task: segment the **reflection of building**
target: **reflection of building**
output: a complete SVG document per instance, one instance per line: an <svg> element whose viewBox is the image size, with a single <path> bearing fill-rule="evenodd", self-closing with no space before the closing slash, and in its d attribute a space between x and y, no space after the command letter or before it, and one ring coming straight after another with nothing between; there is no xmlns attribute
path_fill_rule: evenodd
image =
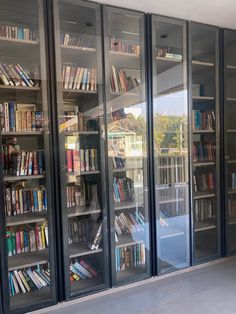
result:
<svg viewBox="0 0 236 314"><path fill-rule="evenodd" d="M119 156L125 158L134 157L138 157L142 158L143 154L143 152L142 135L138 135L138 134L134 132L117 125L113 125L108 131L109 145L110 143L109 151L109 155L112 156L118 153Z"/></svg>

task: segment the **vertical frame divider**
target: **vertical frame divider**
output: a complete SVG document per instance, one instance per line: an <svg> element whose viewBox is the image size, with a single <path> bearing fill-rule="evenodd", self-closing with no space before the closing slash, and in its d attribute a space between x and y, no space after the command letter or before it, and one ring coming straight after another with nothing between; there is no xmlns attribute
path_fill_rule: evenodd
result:
<svg viewBox="0 0 236 314"><path fill-rule="evenodd" d="M192 44L191 46L192 31L191 22L188 22L187 29L187 54L188 62L187 60L188 74L188 90L189 116L188 114L189 120L188 119L189 129L189 168L189 201L190 211L189 215L190 221L189 220L190 226L190 266L194 265L195 258L194 241L195 243L194 228L194 214L193 216L194 208L193 195L193 191L192 187L193 187L192 160L192 116L191 114L193 106L192 101Z"/></svg>
<svg viewBox="0 0 236 314"><path fill-rule="evenodd" d="M115 237L114 215L113 193L111 188L108 188L113 186L113 171L112 162L109 158L108 153L108 133L107 129L109 117L111 113L108 109L107 104L107 100L109 99L108 95L110 88L109 83L110 85L109 74L109 65L108 61L109 57L107 54L108 48L108 38L106 38L106 30L108 29L107 12L106 5L102 5L102 20L103 52L103 57L104 65L103 63L104 79L104 90L105 110L106 116L105 120L106 128L106 155L107 187L107 192L108 210L108 217L109 223L108 221L109 231L109 256L110 268L109 266L111 276L110 279L110 286L113 287L116 281L116 273L114 265L115 265L115 245L114 241Z"/></svg>
<svg viewBox="0 0 236 314"><path fill-rule="evenodd" d="M100 15L101 31L101 36L100 40L101 44L101 53L102 67L101 65L102 73L101 75L102 79L102 91L104 107L104 115L103 119L105 135L104 134L105 139L104 144L104 157L103 161L104 177L103 175L104 181L104 206L106 209L106 230L104 234L106 239L106 257L107 255L106 261L107 265L106 269L109 269L109 274L105 274L106 288L112 287L112 281L110 275L112 271L111 262L111 248L110 243L111 239L110 224L110 203L109 186L109 182L108 178L109 174L108 163L108 153L107 130L107 119L106 84L103 83L106 81L105 58L105 42L104 19L104 5L100 5L100 9L99 11Z"/></svg>
<svg viewBox="0 0 236 314"><path fill-rule="evenodd" d="M56 239L55 244L57 253L56 258L57 263L55 263L57 278L56 277L57 291L57 301L63 301L65 297L64 289L65 285L63 273L64 266L63 259L63 250L62 246L63 240L61 212L60 195L60 178L58 170L59 161L59 144L57 134L57 107L56 84L56 74L55 55L54 34L55 30L54 25L54 10L52 0L48 0L47 3L47 13L48 43L47 47L49 59L49 70L50 92L49 96L50 104L49 109L51 112L51 117L52 141L53 153L52 158L54 174L52 179L54 188L54 208L53 212L55 224L56 225L55 230Z"/></svg>
<svg viewBox="0 0 236 314"><path fill-rule="evenodd" d="M2 143L2 137L0 133L0 142L1 148L0 161L0 191L2 191L0 194L0 209L1 207L0 214L0 259L1 281L1 292L2 298L3 312L5 313L9 313L10 311L10 297L9 293L8 274L8 257L6 241L6 220L4 212L4 191L3 170L3 164Z"/></svg>
<svg viewBox="0 0 236 314"><path fill-rule="evenodd" d="M225 192L226 177L225 172L226 174L227 167L225 161L226 152L225 149L225 141L224 137L225 131L225 113L224 106L225 102L224 83L224 64L225 66L224 57L224 31L222 28L220 31L220 118L221 116L220 123L220 134L221 152L220 157L221 163L221 176L222 180L221 189L221 231L222 253L222 257L227 256L228 248L228 232L227 203L226 205L227 200Z"/></svg>
<svg viewBox="0 0 236 314"><path fill-rule="evenodd" d="M216 28L215 33L215 97L216 127L217 125L216 132L216 148L218 145L218 162L216 161L216 166L219 171L217 178L218 185L222 182L221 169L221 152L223 148L221 145L221 141L220 137L221 131L221 116L220 118L221 111L221 107L220 105L221 101L220 86L221 88L220 75L221 74L220 67L221 63L220 48L220 30ZM222 255L222 231L223 233L222 224L222 211L221 207L222 203L221 204L222 198L222 187L218 186L216 189L217 194L217 212L218 216L217 223L218 232L217 233L217 251L220 258Z"/></svg>
<svg viewBox="0 0 236 314"><path fill-rule="evenodd" d="M154 165L155 161L154 158L154 154L153 125L153 69L152 36L152 18L151 14L147 14L146 21L146 60L147 64L146 69L146 92L147 96L148 116L148 166L149 188L149 201L150 229L150 241L151 275L155 277L158 273L158 268L157 264L158 258L158 253L156 237L156 227L155 194Z"/></svg>

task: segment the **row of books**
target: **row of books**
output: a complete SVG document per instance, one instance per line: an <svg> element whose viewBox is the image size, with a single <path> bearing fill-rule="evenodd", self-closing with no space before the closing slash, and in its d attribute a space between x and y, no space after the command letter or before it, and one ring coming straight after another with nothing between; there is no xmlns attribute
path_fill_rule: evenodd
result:
<svg viewBox="0 0 236 314"><path fill-rule="evenodd" d="M43 112L39 111L36 111L36 104L30 104L27 105L23 104L17 104L12 101L10 102L6 102L0 105L0 114L1 130L4 132L11 132L38 131L42 131L43 125Z"/></svg>
<svg viewBox="0 0 236 314"><path fill-rule="evenodd" d="M71 244L86 244L86 245L90 250L94 250L98 249L101 243L102 237L102 224L92 220L92 218L85 219L73 218L75 219L70 219L68 225L68 243Z"/></svg>
<svg viewBox="0 0 236 314"><path fill-rule="evenodd" d="M19 26L13 25L0 25L0 37L18 39L25 40L29 40L34 41L38 40L38 31L32 28L18 25Z"/></svg>
<svg viewBox="0 0 236 314"><path fill-rule="evenodd" d="M111 51L115 51L120 52L134 54L138 56L139 54L140 56L140 45L138 44L134 44L131 42L126 41L117 37L118 36L112 35L111 34L110 43L110 47Z"/></svg>
<svg viewBox="0 0 236 314"><path fill-rule="evenodd" d="M0 81L1 85L10 86L23 86L34 87L38 85L38 82L30 78L30 74L25 70L23 68L20 64L12 65L14 64L8 64L0 63Z"/></svg>
<svg viewBox="0 0 236 314"><path fill-rule="evenodd" d="M193 176L194 190L196 192L198 192L202 191L202 192L206 191L210 191L214 190L215 186L215 177L214 173L210 172L202 174L196 174Z"/></svg>
<svg viewBox="0 0 236 314"><path fill-rule="evenodd" d="M195 211L194 215L195 217L195 222L204 221L204 220L216 218L216 207L215 200L213 199L201 199L199 200L195 200L194 205Z"/></svg>
<svg viewBox="0 0 236 314"><path fill-rule="evenodd" d="M92 37L77 35L79 34L69 33L61 33L60 37L61 41L61 45L68 46L73 46L85 48L93 48L94 46L94 40Z"/></svg>
<svg viewBox="0 0 236 314"><path fill-rule="evenodd" d="M37 265L33 267L11 271L9 273L9 284L10 296L14 296L20 293L24 293L41 289L41 288L46 287L50 285L50 272L49 265L45 264L47 265Z"/></svg>
<svg viewBox="0 0 236 314"><path fill-rule="evenodd" d="M134 199L134 183L132 179L127 177L118 177L114 176L113 183L113 189L114 201L115 203L119 203L125 201L133 201Z"/></svg>
<svg viewBox="0 0 236 314"><path fill-rule="evenodd" d="M82 182L78 185L68 185L66 188L67 204L67 208L77 207L81 207L94 208L99 209L100 207L98 196L97 184L94 183Z"/></svg>
<svg viewBox="0 0 236 314"><path fill-rule="evenodd" d="M145 246L142 242L141 244L136 244L132 246L119 247L115 249L116 269L117 272L126 270L140 265L144 265L145 263Z"/></svg>
<svg viewBox="0 0 236 314"><path fill-rule="evenodd" d="M231 173L231 183L232 181L231 185L232 183L232 189L235 190L236 188L236 172L232 172L234 173Z"/></svg>
<svg viewBox="0 0 236 314"><path fill-rule="evenodd" d="M214 130L215 128L215 114L213 110L209 111L193 110L192 113L193 126L193 130Z"/></svg>
<svg viewBox="0 0 236 314"><path fill-rule="evenodd" d="M111 87L111 92L118 93L125 93L131 91L140 86L141 83L139 78L137 77L133 77L130 75L129 75L126 73L127 71L115 68L116 67L112 65L111 68L111 75L110 79Z"/></svg>
<svg viewBox="0 0 236 314"><path fill-rule="evenodd" d="M25 187L23 182L18 182L18 183L5 186L4 195L5 193L5 210L6 216L13 216L30 212L34 213L43 212L47 211L48 207L47 202L47 195L45 186L30 187Z"/></svg>
<svg viewBox="0 0 236 314"><path fill-rule="evenodd" d="M91 148L87 149L73 150L66 150L67 170L69 172L77 172L77 173L81 172L85 172L98 170L97 155L97 149Z"/></svg>
<svg viewBox="0 0 236 314"><path fill-rule="evenodd" d="M185 182L187 177L188 165L188 163L187 156L161 156L158 158L157 177L157 183L158 185L174 183L178 183Z"/></svg>
<svg viewBox="0 0 236 314"><path fill-rule="evenodd" d="M120 168L125 167L125 159L121 157L114 157L112 158L113 162L113 167L116 168Z"/></svg>
<svg viewBox="0 0 236 314"><path fill-rule="evenodd" d="M74 66L64 65L62 71L62 84L64 89L71 90L97 91L97 73L96 69L91 69Z"/></svg>
<svg viewBox="0 0 236 314"><path fill-rule="evenodd" d="M180 54L180 53L176 51L177 50L171 47L158 47L157 50L157 56L160 57L166 58L173 59L180 61L182 60L182 54Z"/></svg>
<svg viewBox="0 0 236 314"><path fill-rule="evenodd" d="M60 125L60 131L97 131L98 129L98 123L96 119L92 119L84 114L84 113L77 111L79 110L77 110L72 111L64 111L64 120ZM77 108L78 109L78 105Z"/></svg>
<svg viewBox="0 0 236 314"><path fill-rule="evenodd" d="M123 213L123 212L118 215L115 216L115 229L117 236L124 234L131 234L144 231L144 225L145 223L143 214L139 211L134 212L136 213L127 212L129 213Z"/></svg>
<svg viewBox="0 0 236 314"><path fill-rule="evenodd" d="M216 155L216 147L215 143L211 142L194 142L193 145L193 160L194 162L209 161L215 161Z"/></svg>
<svg viewBox="0 0 236 314"><path fill-rule="evenodd" d="M93 267L86 261L83 259L76 259L70 263L70 280L71 282L85 279L89 279L95 277L96 277L99 275L97 270Z"/></svg>
<svg viewBox="0 0 236 314"><path fill-rule="evenodd" d="M5 175L26 176L35 175L41 175L45 173L44 158L44 151L40 150L36 151L26 151L20 150L20 145L2 145L3 151L4 164L3 167Z"/></svg>
<svg viewBox="0 0 236 314"><path fill-rule="evenodd" d="M8 227L6 231L6 239L8 252L8 256L12 256L18 254L26 252L33 252L43 250L48 247L48 227L46 223L42 223L44 224L40 224L30 225L28 224L23 226L17 227Z"/></svg>

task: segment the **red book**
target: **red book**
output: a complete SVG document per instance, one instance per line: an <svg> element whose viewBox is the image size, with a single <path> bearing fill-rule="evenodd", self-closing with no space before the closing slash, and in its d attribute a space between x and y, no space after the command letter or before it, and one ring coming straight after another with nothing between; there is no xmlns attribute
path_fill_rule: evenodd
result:
<svg viewBox="0 0 236 314"><path fill-rule="evenodd" d="M34 151L33 154L33 173L34 175L38 175L39 171L38 166L38 156L37 151Z"/></svg>
<svg viewBox="0 0 236 314"><path fill-rule="evenodd" d="M16 234L16 251L18 254L21 253L21 240L20 231L17 231Z"/></svg>
<svg viewBox="0 0 236 314"><path fill-rule="evenodd" d="M72 157L72 151L70 150L66 150L67 167L68 170L66 171L71 172L73 171L73 165L72 160L73 162Z"/></svg>
<svg viewBox="0 0 236 314"><path fill-rule="evenodd" d="M79 172L80 170L80 164L79 151L75 150L72 151L73 159L73 171L75 172Z"/></svg>

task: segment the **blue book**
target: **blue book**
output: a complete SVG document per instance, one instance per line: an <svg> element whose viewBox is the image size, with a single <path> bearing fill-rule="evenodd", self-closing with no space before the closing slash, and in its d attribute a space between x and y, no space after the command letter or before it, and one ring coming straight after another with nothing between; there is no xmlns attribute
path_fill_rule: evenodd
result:
<svg viewBox="0 0 236 314"><path fill-rule="evenodd" d="M38 198L37 191L35 190L33 191L34 203L34 212L38 212Z"/></svg>
<svg viewBox="0 0 236 314"><path fill-rule="evenodd" d="M38 151L38 162L39 174L42 175L43 173L43 152L42 151Z"/></svg>
<svg viewBox="0 0 236 314"><path fill-rule="evenodd" d="M9 112L9 130L12 131L16 131L16 126L15 111L15 104L13 102L9 102L8 104Z"/></svg>
<svg viewBox="0 0 236 314"><path fill-rule="evenodd" d="M17 37L18 39L22 39L23 41L24 37L24 28L20 26L18 26L17 29Z"/></svg>

